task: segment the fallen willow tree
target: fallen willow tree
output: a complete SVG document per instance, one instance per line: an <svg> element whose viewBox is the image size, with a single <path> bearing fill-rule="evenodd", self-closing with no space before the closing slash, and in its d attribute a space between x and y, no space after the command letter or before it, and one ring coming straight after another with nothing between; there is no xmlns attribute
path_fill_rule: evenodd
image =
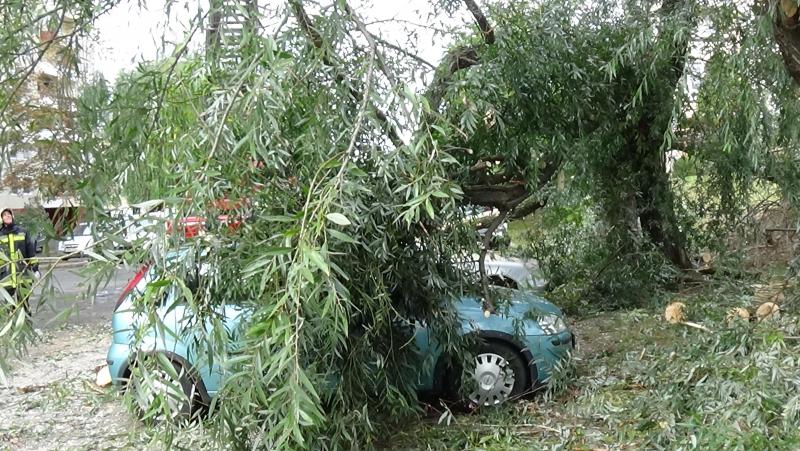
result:
<svg viewBox="0 0 800 451"><path fill-rule="evenodd" d="M191 247L210 271L182 294L213 359L229 359L218 310L222 302L237 303L252 311L211 420L220 439L240 447L339 447L375 443L384 427L418 414L414 385L420 358L409 343L408 324L426 323L450 353L459 354L452 300L463 294L484 295L487 311L497 304L486 288L458 270L458 263L478 253L484 258L494 232L504 220L519 218L572 196L598 211L607 256L595 274L614 275L602 293L609 300L624 291L631 272L643 267L641 255L652 247L677 269L688 269L692 231L700 229L710 237L734 223L759 182L776 183L790 199L797 179L794 90L770 31L776 25L783 55L791 55L791 34L786 29L797 8L784 8L778 21L771 19L772 3L757 11L715 1L614 2L495 2L488 8L473 0L431 2L433 13L469 20L446 31L452 45L436 65L419 56L412 46L386 36L350 3L291 0L264 8L251 1L211 3L211 10L193 10L184 34L168 55L119 76L111 89L102 81L85 85L59 116L70 132L57 147L61 164L49 170L57 188L80 199L90 219L107 226L93 257L94 287L112 272L116 257L108 252L124 233L106 210L122 200L160 199L172 218L200 215L208 219L209 236L187 242L164 230L153 245L127 251L127 262L160 261L178 246ZM116 2L18 1L2 5L2 146L6 173L34 116L24 101L24 87L55 41L70 49L90 40L92 27ZM693 171L695 196L683 196L667 172L667 152L685 151ZM27 325L3 312L2 354L18 348ZM478 206L496 211L481 225L490 231L480 244L463 208ZM196 266L177 269L168 279L182 287ZM214 219L222 215L242 225L234 231ZM150 295L137 307L151 314L156 298ZM50 41L41 42L41 29L54 30ZM431 82L419 88L423 73ZM701 25L716 30L704 35Z"/></svg>

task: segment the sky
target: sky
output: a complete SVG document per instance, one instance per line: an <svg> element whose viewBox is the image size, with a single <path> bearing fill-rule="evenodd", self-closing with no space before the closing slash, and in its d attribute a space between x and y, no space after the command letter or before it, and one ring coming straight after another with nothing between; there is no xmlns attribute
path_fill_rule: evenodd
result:
<svg viewBox="0 0 800 451"><path fill-rule="evenodd" d="M137 0L124 0L121 4L96 21L97 41L87 52L90 73L100 72L107 81L114 81L120 71L131 70L142 60L151 60L172 54L175 43L182 42L190 26L191 19L197 15L198 9L207 10L208 0L179 0L172 3L171 10L167 13L165 1L143 0L144 8L139 8ZM408 37L405 27L419 31L415 52L430 62L436 63L442 58L448 42L440 37L435 37L430 29L410 25L403 21L424 24L428 23L427 17L430 11L430 0L351 0L354 9L362 15L367 23L382 21L368 25L370 31L392 42L404 45ZM201 29L193 40L193 46L198 49L203 45L204 35ZM465 16L449 20L453 23L469 19ZM397 19L401 22L383 22L388 19ZM260 0L261 5L270 0Z"/></svg>

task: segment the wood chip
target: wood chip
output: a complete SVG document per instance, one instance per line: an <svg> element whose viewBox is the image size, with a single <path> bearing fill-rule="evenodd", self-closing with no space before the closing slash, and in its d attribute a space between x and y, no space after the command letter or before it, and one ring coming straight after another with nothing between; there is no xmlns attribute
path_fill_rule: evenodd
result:
<svg viewBox="0 0 800 451"><path fill-rule="evenodd" d="M109 366L105 365L99 369L97 373L96 380L95 384L100 387L106 387L110 386L112 382L110 372L108 367Z"/></svg>

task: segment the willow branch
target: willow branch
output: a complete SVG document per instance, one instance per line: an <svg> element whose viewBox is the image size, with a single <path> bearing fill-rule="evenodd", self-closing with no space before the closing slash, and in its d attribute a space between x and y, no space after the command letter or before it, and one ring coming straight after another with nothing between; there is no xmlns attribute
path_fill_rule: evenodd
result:
<svg viewBox="0 0 800 451"><path fill-rule="evenodd" d="M308 36L314 47L323 52L322 59L323 64L334 69L336 74L335 77L337 83L345 84L351 96L358 102L362 102L369 93L363 93L357 90L349 83L339 67L330 59L326 49L324 40L320 33L315 28L311 19L306 12L300 0L288 0L289 3L300 26ZM397 148L405 145L395 127L389 120L387 115L375 105L369 102L374 115L382 125L385 133L390 140Z"/></svg>
<svg viewBox="0 0 800 451"><path fill-rule="evenodd" d="M395 76L391 72L385 62L383 55L377 51L377 46L376 41L372 33L368 31L366 27L353 11L349 4L345 1L343 5L345 12L349 17L359 31L367 41L372 51L379 68L384 75L385 75L392 85L396 87L398 83Z"/></svg>
<svg viewBox="0 0 800 451"><path fill-rule="evenodd" d="M484 310L492 313L496 310L489 289L488 279L486 274L485 261L486 256L491 245L491 240L496 230L505 220L509 210L501 210L500 213L489 226L484 235L482 242L482 248L479 260L479 269L484 298L483 303Z"/></svg>
<svg viewBox="0 0 800 451"><path fill-rule="evenodd" d="M149 135L155 128L159 119L166 93L178 63L187 50L190 42L196 32L201 26L208 14L208 12L198 19L198 21L191 31L189 36L186 40L181 48L175 53L174 58L168 69L166 79L159 97L151 125L147 134Z"/></svg>
<svg viewBox="0 0 800 451"><path fill-rule="evenodd" d="M403 48L399 46L389 42L377 36L373 35L376 42L385 47L387 47L400 53L410 58L427 67L432 70L436 70L436 66L432 63L423 58L418 55Z"/></svg>

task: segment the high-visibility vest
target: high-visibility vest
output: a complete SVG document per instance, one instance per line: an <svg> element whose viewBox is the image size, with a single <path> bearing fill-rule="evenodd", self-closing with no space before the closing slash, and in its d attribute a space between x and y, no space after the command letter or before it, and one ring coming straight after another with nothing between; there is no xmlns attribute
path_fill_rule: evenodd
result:
<svg viewBox="0 0 800 451"><path fill-rule="evenodd" d="M30 243L26 240L27 236L24 230L16 226L10 233L0 234L0 286L8 288L15 288L21 283L26 283L32 280L31 275L25 270L28 264L35 264L35 255L31 256L26 261L25 254Z"/></svg>

